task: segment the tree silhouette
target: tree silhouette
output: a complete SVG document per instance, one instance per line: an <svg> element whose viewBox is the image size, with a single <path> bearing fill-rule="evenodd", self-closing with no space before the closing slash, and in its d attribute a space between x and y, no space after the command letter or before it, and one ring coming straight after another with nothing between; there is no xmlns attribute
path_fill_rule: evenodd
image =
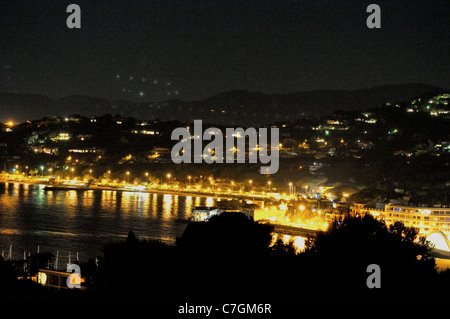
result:
<svg viewBox="0 0 450 319"><path fill-rule="evenodd" d="M327 232L320 232L315 239L309 240L306 244L306 249L304 254L318 279L317 284L326 286L333 292L346 292L354 296L361 297L367 294L380 294L392 296L405 297L416 291L429 285L433 282L435 273L434 269L435 263L428 246L422 242L417 242L418 234L417 229L406 227L400 223L395 223L389 227L381 220L377 220L369 214L362 217L349 217L340 222L333 223ZM369 275L366 270L369 264L376 264L381 267L382 279L382 290L376 292L367 288L366 279Z"/></svg>
<svg viewBox="0 0 450 319"><path fill-rule="evenodd" d="M139 240L131 230L125 241L107 244L103 249L104 256L99 258L98 269L93 271L91 264L89 275L91 275L93 283L92 287L97 293L102 294L108 297L119 298L144 298L155 297L169 293L173 288L173 278L175 278L177 264L174 260L173 252L173 248L159 241L151 240Z"/></svg>
<svg viewBox="0 0 450 319"><path fill-rule="evenodd" d="M131 231L126 240L106 245L103 250L104 254L97 265L91 264L87 274L93 283L89 288L103 298L125 299L130 298L181 300L199 299L224 300L235 298L246 300L250 298L281 299L304 299L393 298L415 298L427 290L435 292L438 287L448 296L447 289L450 278L449 271L441 275L434 270L435 262L426 243L419 240L417 229L397 223L387 227L385 223L369 215L362 217L348 217L341 221L334 221L326 232L319 232L307 241L304 253L296 254L292 245L279 241L271 246L273 228L269 225L261 224L250 219L241 213L222 213L205 222L191 222L172 247L159 241L141 240ZM369 289L365 283L368 277L367 266L377 264L381 269L381 289Z"/></svg>
<svg viewBox="0 0 450 319"><path fill-rule="evenodd" d="M17 274L17 273L12 265L12 264L13 263L5 261L0 255L0 299L3 297L8 296L10 292L9 290L13 287L16 282Z"/></svg>
<svg viewBox="0 0 450 319"><path fill-rule="evenodd" d="M187 296L209 298L213 295L215 298L228 296L243 297L250 295L254 296L267 290L266 281L262 276L267 276L267 267L269 263L272 226L260 224L248 218L243 213L227 212L213 217L207 222L192 223L187 226L182 236L177 239L176 247L182 263L185 267L187 275L184 279L184 285L189 288L186 292Z"/></svg>
<svg viewBox="0 0 450 319"><path fill-rule="evenodd" d="M288 257L292 258L292 257L296 256L296 250L294 246L292 241L287 243L285 243L280 239L278 239L271 248L271 254L274 256Z"/></svg>
<svg viewBox="0 0 450 319"><path fill-rule="evenodd" d="M181 252L200 256L206 254L210 257L225 259L248 258L256 256L261 256L269 253L269 245L272 239L271 233L272 227L265 224L260 224L246 217L243 213L230 212L226 212L219 215L213 216L208 222L190 223L186 228L182 236L178 238L176 243L177 247Z"/></svg>

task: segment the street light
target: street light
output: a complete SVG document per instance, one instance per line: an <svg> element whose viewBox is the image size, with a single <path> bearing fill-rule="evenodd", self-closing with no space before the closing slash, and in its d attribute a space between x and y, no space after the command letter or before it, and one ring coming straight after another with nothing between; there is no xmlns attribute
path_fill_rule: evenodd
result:
<svg viewBox="0 0 450 319"><path fill-rule="evenodd" d="M73 168L71 168L71 170L72 180L74 177L74 173L75 169Z"/></svg>
<svg viewBox="0 0 450 319"><path fill-rule="evenodd" d="M170 182L171 174L169 173L166 175L168 179L168 183L170 187Z"/></svg>
<svg viewBox="0 0 450 319"><path fill-rule="evenodd" d="M44 166L40 166L41 172L41 176L43 176L43 174Z"/></svg>
<svg viewBox="0 0 450 319"><path fill-rule="evenodd" d="M191 177L189 174L188 178L189 182L189 187L191 184Z"/></svg>
<svg viewBox="0 0 450 319"><path fill-rule="evenodd" d="M129 178L130 172L128 171L126 172L127 178L127 183L129 183Z"/></svg>

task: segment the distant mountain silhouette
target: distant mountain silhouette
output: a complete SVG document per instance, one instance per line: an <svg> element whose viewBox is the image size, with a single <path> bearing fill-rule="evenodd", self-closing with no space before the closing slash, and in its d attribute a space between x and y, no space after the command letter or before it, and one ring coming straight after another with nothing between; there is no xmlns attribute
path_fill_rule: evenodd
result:
<svg viewBox="0 0 450 319"><path fill-rule="evenodd" d="M57 99L53 99L43 95L7 93L0 93L0 121L12 120L19 122L53 116L65 116L76 114L87 116L93 116L107 114L144 119L177 120L183 121L197 119L210 123L230 125L262 125L277 121L290 120L306 116L319 116L329 114L338 109L348 111L363 110L379 106L385 102L396 103L401 102L421 94L441 91L443 89L431 85L416 83L388 85L368 89L352 90L319 90L293 93L289 94L267 94L242 90L235 90L221 93L203 100L193 101L170 100L166 101L138 103L124 100L116 100L78 95L74 95Z"/></svg>

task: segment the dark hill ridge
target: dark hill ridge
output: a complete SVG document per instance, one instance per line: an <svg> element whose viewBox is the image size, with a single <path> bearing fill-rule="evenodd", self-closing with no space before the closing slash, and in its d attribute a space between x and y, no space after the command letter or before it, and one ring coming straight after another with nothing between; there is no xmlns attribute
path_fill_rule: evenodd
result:
<svg viewBox="0 0 450 319"><path fill-rule="evenodd" d="M330 114L337 109L348 111L361 110L376 107L386 102L396 103L411 99L412 97L427 93L438 92L441 88L429 85L417 83L389 85L357 90L319 90L293 93L289 94L268 94L238 90L224 92L202 100L194 101L171 100L160 102L151 102L139 103L123 100L116 100L78 95L69 96L62 98L54 99L41 95L30 94L0 93L0 121L14 120L18 122L45 117L79 114L86 116L93 116L107 114L136 117L140 119L185 120L201 119L205 122L229 125L262 125L276 121L289 120L305 116L318 116Z"/></svg>

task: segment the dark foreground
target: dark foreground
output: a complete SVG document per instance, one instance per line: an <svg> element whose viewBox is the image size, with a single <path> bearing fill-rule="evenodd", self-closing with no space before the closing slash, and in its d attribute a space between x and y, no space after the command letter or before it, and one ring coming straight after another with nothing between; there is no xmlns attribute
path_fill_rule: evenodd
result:
<svg viewBox="0 0 450 319"><path fill-rule="evenodd" d="M158 241L139 240L131 231L125 241L108 244L104 247L102 256L85 264L80 265L85 282L82 289L48 289L28 280L18 280L20 265L13 262L0 260L0 298L8 299L140 299L174 301L219 300L250 300L335 299L413 299L426 298L424 292L433 290L432 299L444 299L449 297L450 271L438 272L429 247L423 242L416 243L417 233L415 229L396 224L389 227L370 216L360 217L350 217L333 225L329 229L308 240L304 252L296 254L293 246L280 241L271 246L271 226L254 222L240 213L225 213L206 222L191 223L173 247ZM50 255L41 254L40 258L52 259Z"/></svg>

